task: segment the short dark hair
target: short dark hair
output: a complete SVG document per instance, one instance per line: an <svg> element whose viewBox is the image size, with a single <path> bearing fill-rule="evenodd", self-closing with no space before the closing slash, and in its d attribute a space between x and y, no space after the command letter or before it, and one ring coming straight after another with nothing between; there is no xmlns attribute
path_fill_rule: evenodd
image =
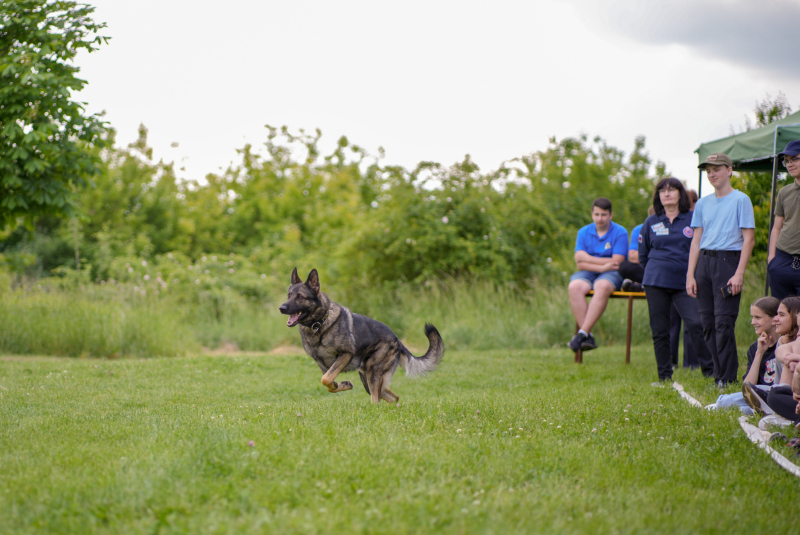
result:
<svg viewBox="0 0 800 535"><path fill-rule="evenodd" d="M599 197L594 200L592 204L592 208L597 207L601 209L607 211L612 212L612 205L611 201L607 198L603 197Z"/></svg>
<svg viewBox="0 0 800 535"><path fill-rule="evenodd" d="M681 181L673 177L662 178L657 184L653 196L653 205L656 215L663 215L665 211L659 195L659 191L670 187L678 190L680 195L679 202L679 211L682 213L688 212L691 208L691 202L688 194Z"/></svg>

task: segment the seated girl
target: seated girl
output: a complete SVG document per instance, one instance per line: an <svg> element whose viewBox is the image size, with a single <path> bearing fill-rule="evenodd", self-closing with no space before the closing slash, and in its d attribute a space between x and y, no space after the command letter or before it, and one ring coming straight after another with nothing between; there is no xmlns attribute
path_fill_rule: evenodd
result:
<svg viewBox="0 0 800 535"><path fill-rule="evenodd" d="M788 321L788 328L781 328L781 333L775 331L778 326L773 320L777 317L781 302L775 297L764 297L755 301L750 308L751 321L758 339L748 349L748 366L743 378L743 382L766 392L777 382L778 376L776 367L775 350L780 333L790 334L792 323ZM709 407L719 409L733 407L737 407L744 413L750 415L754 412L745 398L745 388L743 392L730 394L720 395L715 404Z"/></svg>
<svg viewBox="0 0 800 535"><path fill-rule="evenodd" d="M797 419L795 412L796 403L792 398L791 384L796 362L800 361L800 341L796 340L798 332L798 313L800 313L800 297L787 297L781 302L774 320L776 332L780 337L779 343L775 352L776 370L778 379L772 389L765 390L747 382L743 383L743 392L745 399L750 407L760 414L771 414L775 412L782 416L791 420Z"/></svg>

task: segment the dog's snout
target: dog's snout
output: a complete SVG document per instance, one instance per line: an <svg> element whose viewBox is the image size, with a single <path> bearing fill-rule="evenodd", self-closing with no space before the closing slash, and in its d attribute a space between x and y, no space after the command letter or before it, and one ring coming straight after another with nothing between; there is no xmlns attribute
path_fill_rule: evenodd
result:
<svg viewBox="0 0 800 535"><path fill-rule="evenodd" d="M287 304L284 304L280 306L279 309L280 312L285 314L287 312L288 308L286 305Z"/></svg>

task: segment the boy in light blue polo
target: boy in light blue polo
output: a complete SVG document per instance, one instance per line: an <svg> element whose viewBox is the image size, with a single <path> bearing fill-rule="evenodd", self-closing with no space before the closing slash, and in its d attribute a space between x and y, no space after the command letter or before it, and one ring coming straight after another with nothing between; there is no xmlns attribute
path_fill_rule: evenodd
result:
<svg viewBox="0 0 800 535"><path fill-rule="evenodd" d="M705 340L712 357L714 368L714 377L721 388L737 381L738 359L735 337L735 324L738 314L745 272L755 241L755 224L752 203L747 195L733 188L730 182L733 170L731 158L722 153L717 153L709 156L699 167L707 172L708 179L716 192L699 200L695 206L691 223L693 230L686 280L686 292L697 299Z"/></svg>
<svg viewBox="0 0 800 535"><path fill-rule="evenodd" d="M575 251L575 259L578 271L571 276L568 289L571 308L579 330L567 345L574 351L595 349L597 345L591 330L606 308L610 294L619 289L623 280L618 271L621 262L626 259L628 243L628 234L626 229L612 221L612 205L609 199L601 197L594 200L592 207L592 223L578 230ZM586 296L593 289L594 295L587 305Z"/></svg>

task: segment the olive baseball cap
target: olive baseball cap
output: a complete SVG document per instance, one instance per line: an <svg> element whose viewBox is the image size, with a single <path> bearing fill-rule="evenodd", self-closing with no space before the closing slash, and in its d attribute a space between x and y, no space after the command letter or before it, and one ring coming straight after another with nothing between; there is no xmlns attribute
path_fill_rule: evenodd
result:
<svg viewBox="0 0 800 535"><path fill-rule="evenodd" d="M800 140L795 140L788 143L783 152L779 153L778 156L791 156L789 157L795 156L800 153Z"/></svg>
<svg viewBox="0 0 800 535"><path fill-rule="evenodd" d="M728 167L732 167L732 161L726 154L722 153L715 153L708 156L705 162L701 163L698 167L700 169L705 169L707 165L724 165Z"/></svg>

